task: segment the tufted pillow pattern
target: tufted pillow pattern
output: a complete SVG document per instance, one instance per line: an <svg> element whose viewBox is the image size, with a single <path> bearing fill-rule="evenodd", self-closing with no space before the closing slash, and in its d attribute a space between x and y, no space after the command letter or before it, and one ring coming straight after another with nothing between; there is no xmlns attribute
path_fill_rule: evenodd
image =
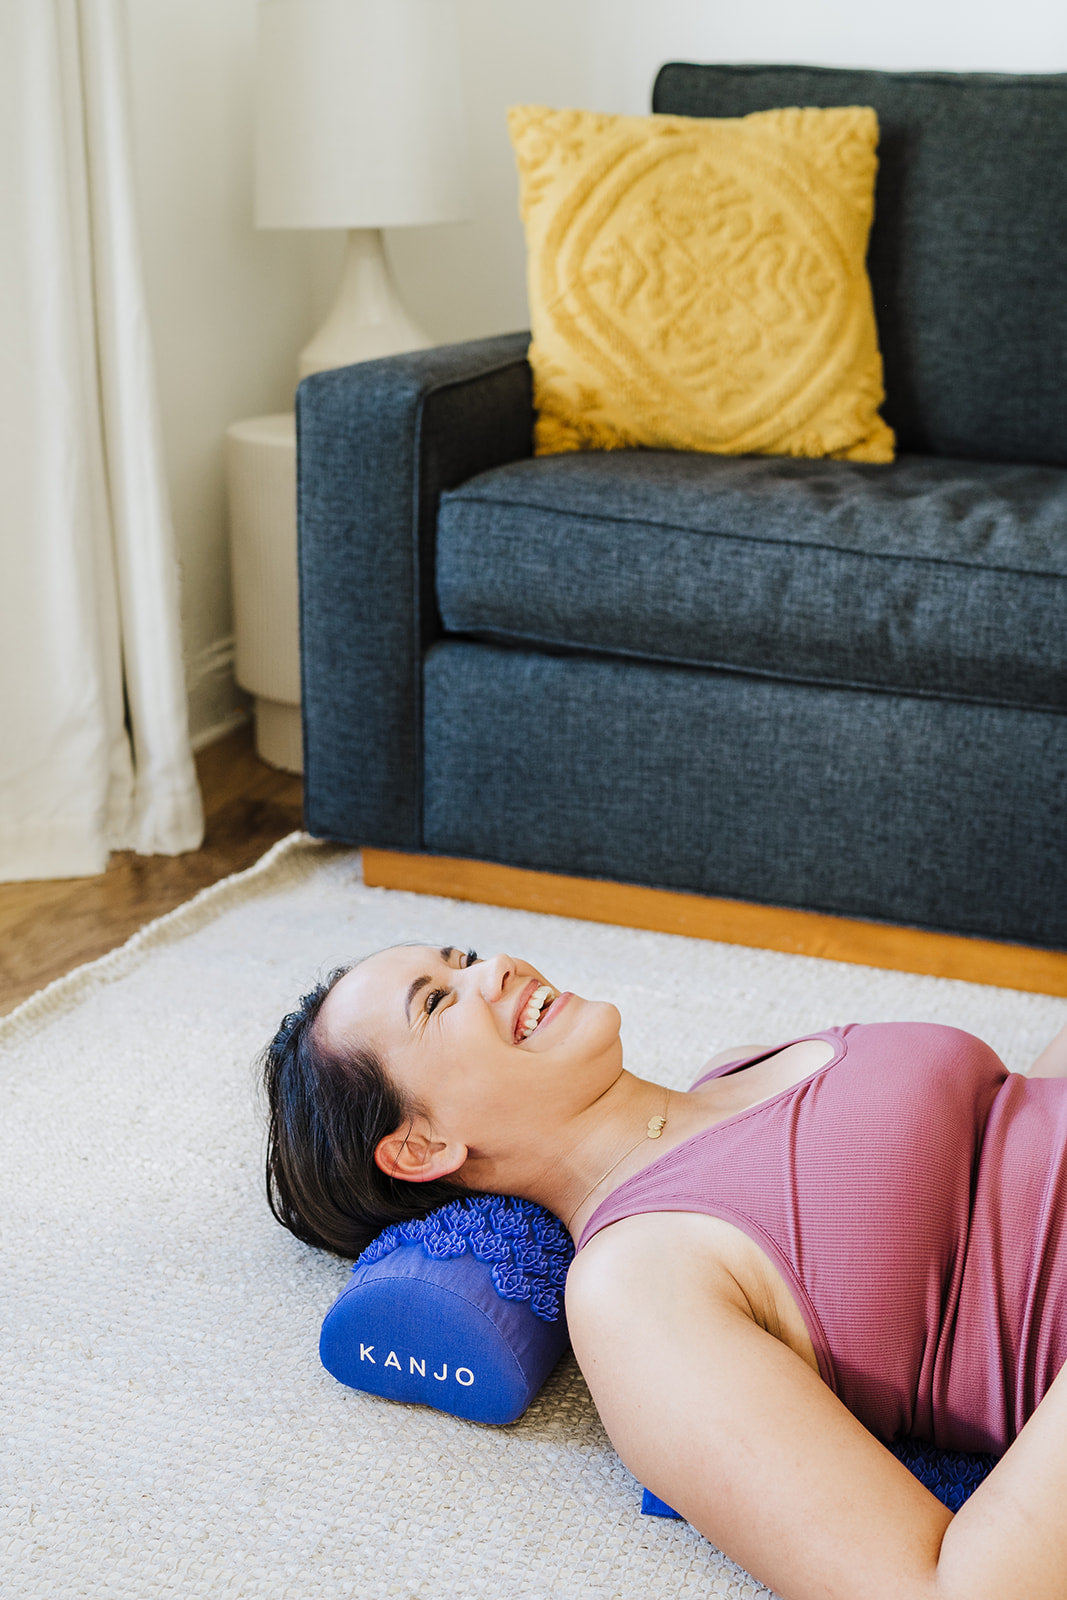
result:
<svg viewBox="0 0 1067 1600"><path fill-rule="evenodd" d="M883 462L893 460L894 436L877 411L885 392L865 256L872 217L878 129L875 111L864 107L779 109L731 119L621 116L526 105L509 112L526 235L537 453L642 446L733 454L759 453Z"/></svg>

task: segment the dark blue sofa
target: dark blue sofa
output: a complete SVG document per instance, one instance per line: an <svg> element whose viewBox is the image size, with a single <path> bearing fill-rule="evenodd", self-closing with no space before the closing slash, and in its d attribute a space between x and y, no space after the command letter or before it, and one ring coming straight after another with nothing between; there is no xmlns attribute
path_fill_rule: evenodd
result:
<svg viewBox="0 0 1067 1600"><path fill-rule="evenodd" d="M874 105L881 121L880 168L869 260L898 459L892 466L630 450L532 459L530 376L523 333L346 368L306 379L297 395L306 823L313 834L358 844L443 853L1052 946L1067 946L1067 78L668 65L656 80L654 110L729 117L779 105Z"/></svg>

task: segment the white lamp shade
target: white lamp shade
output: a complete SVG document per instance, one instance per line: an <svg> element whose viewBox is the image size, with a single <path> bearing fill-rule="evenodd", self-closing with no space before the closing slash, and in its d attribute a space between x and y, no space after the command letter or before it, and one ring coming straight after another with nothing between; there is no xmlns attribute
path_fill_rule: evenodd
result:
<svg viewBox="0 0 1067 1600"><path fill-rule="evenodd" d="M259 227L378 228L457 221L467 213L467 156L454 0L263 0L260 15L256 166L256 220Z"/></svg>

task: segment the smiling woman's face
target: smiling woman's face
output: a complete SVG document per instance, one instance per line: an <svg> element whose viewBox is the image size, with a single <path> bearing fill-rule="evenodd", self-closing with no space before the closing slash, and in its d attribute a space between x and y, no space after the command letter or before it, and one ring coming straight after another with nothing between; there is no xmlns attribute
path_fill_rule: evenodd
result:
<svg viewBox="0 0 1067 1600"><path fill-rule="evenodd" d="M335 1049L355 1040L377 1048L396 1087L424 1109L434 1139L465 1148L477 1160L506 1162L535 1147L611 1087L623 1068L619 1013L614 1005L558 991L530 964L503 954L481 961L451 947L398 946L367 958L336 983L319 1014L324 1044Z"/></svg>

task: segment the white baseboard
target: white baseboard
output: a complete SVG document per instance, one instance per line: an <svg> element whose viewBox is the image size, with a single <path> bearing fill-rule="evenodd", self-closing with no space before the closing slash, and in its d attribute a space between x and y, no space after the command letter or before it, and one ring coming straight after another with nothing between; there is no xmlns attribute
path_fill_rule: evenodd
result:
<svg viewBox="0 0 1067 1600"><path fill-rule="evenodd" d="M197 751L214 742L249 718L251 711L251 699L237 684L234 677L234 638L232 634L214 641L186 661L186 682L190 738L193 750Z"/></svg>
<svg viewBox="0 0 1067 1600"><path fill-rule="evenodd" d="M222 721L190 735L191 750L196 753L221 739L239 727L250 722L252 713L248 708L235 712Z"/></svg>

